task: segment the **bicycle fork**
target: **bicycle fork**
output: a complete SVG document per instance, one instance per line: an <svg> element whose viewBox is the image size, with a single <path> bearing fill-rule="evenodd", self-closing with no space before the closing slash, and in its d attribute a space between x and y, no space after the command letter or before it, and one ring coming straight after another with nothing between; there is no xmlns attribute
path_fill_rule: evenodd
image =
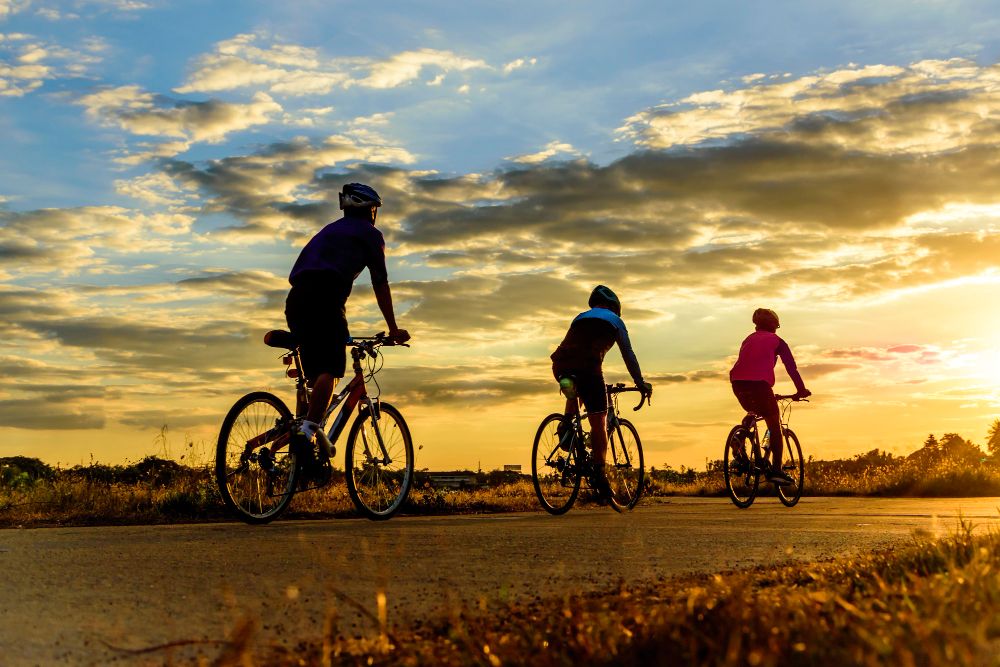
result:
<svg viewBox="0 0 1000 667"><path fill-rule="evenodd" d="M392 461L386 448L379 424L381 417L380 403L378 398L373 400L366 395L361 411L362 416L366 414L370 417L378 448L381 453L381 459L377 459L372 455L371 446L365 429L361 429L362 440L364 444L365 454L369 461L373 461L382 465L389 465Z"/></svg>

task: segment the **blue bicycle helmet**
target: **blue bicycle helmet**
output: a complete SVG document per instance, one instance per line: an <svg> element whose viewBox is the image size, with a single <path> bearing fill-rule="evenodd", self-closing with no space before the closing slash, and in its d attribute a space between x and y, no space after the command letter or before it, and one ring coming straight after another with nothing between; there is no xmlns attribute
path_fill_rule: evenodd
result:
<svg viewBox="0 0 1000 667"><path fill-rule="evenodd" d="M592 308L597 307L603 307L609 309L620 317L621 315L621 302L615 293L609 288L603 285L598 285L592 292L588 301L588 305Z"/></svg>
<svg viewBox="0 0 1000 667"><path fill-rule="evenodd" d="M381 198L375 190L367 185L359 183L349 183L343 187L342 191L339 195L340 205L340 209L355 208L380 207L382 204Z"/></svg>

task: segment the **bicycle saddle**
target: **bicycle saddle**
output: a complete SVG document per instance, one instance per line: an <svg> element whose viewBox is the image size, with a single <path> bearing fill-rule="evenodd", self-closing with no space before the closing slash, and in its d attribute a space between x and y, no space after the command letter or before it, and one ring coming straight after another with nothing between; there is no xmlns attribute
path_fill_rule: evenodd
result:
<svg viewBox="0 0 1000 667"><path fill-rule="evenodd" d="M273 330L266 333L264 337L264 343L271 347L292 350L298 348L298 342L294 335L290 332L282 330Z"/></svg>

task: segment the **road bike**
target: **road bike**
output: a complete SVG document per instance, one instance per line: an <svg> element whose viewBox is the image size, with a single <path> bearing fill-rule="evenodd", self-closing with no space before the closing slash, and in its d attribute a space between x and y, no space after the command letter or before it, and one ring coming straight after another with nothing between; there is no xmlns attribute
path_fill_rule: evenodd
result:
<svg viewBox="0 0 1000 667"><path fill-rule="evenodd" d="M400 509L406 500L413 478L414 456L410 432L399 410L375 396L369 396L365 381L373 381L385 363L380 348L397 344L383 333L370 337L353 337L346 343L351 349L354 375L344 389L334 396L317 433L319 473L306 483L302 464L290 444L308 408L311 391L303 375L298 343L291 332L276 330L265 335L264 344L288 351L282 357L287 376L296 381L296 409L295 416L280 398L268 392L254 392L241 397L229 411L222 424L216 451L216 477L225 505L244 521L254 524L267 523L277 518L287 509L295 493L322 487L332 480L335 444L357 407L357 413L347 436L345 456L345 475L348 492L358 512L374 521L388 519ZM326 432L326 424L339 407L339 412Z"/></svg>
<svg viewBox="0 0 1000 667"><path fill-rule="evenodd" d="M726 440L723 462L724 477L727 491L733 503L740 508L748 508L755 500L759 487L760 479L771 466L770 447L770 430L765 430L764 437L760 438L757 424L765 419L754 413L748 413L741 423L732 428ZM785 443L783 450L781 467L793 480L793 484L785 486L775 484L779 501L787 507L793 507L800 499L804 483L804 465L800 443L796 435L788 426L792 403L799 401L809 402L791 395L776 395L775 399L780 403L780 420ZM750 446L748 453L747 442Z"/></svg>
<svg viewBox="0 0 1000 667"><path fill-rule="evenodd" d="M543 420L535 435L532 452L532 481L537 496L543 508L551 514L559 515L568 511L576 500L584 480L589 477L591 470L590 434L584 430L586 414L581 412L577 401L577 410L570 416L554 412ZM605 385L609 400L607 423L608 441L606 470L611 493L605 500L617 512L631 510L638 503L644 487L644 467L642 447L637 430L631 422L618 416L618 396L622 393L634 391L642 393L642 400L633 410L638 411L646 402L649 396L637 387L626 388L622 382L614 385Z"/></svg>

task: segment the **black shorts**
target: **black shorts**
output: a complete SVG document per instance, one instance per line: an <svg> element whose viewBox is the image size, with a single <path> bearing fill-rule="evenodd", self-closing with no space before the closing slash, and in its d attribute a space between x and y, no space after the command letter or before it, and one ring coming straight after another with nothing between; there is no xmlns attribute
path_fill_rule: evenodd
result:
<svg viewBox="0 0 1000 667"><path fill-rule="evenodd" d="M580 371L558 367L553 365L553 373L557 381L564 377L572 376L575 381L577 395L583 403L585 409L588 414L596 414L607 411L608 407L607 391L603 374L584 371Z"/></svg>
<svg viewBox="0 0 1000 667"><path fill-rule="evenodd" d="M322 284L297 285L292 287L286 300L285 314L289 329L296 337L299 343L304 375L311 385L321 373L327 373L339 378L344 376L346 368L346 343L349 337L349 332L346 317L346 301L352 285Z"/></svg>

